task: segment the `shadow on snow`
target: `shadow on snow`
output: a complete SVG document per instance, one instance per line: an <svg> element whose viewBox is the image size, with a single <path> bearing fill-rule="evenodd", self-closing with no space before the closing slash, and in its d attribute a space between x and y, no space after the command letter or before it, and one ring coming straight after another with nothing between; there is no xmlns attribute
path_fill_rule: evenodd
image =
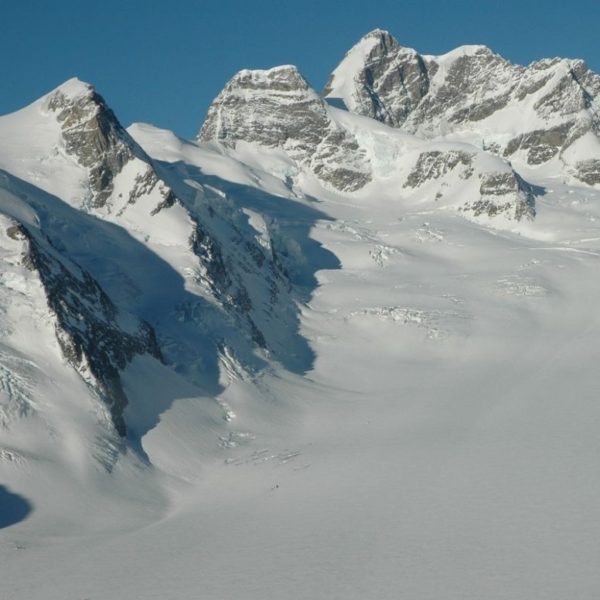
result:
<svg viewBox="0 0 600 600"><path fill-rule="evenodd" d="M33 506L27 499L20 495L9 491L6 487L0 485L0 529L6 528L25 520L33 510Z"/></svg>
<svg viewBox="0 0 600 600"><path fill-rule="evenodd" d="M227 312L206 299L187 290L184 279L173 267L120 226L74 208L57 197L7 173L0 172L5 187L35 210L40 220L40 229L50 240L55 248L88 272L100 285L116 306L150 323L155 329L167 366L156 363L156 370L148 376L156 378L157 384L168 378L170 385L157 385L153 393L151 382L145 381L141 391L129 387L129 413L136 414L136 405L144 416L137 422L128 422L128 437L132 446L141 452L141 438L158 424L160 417L178 398L187 397L193 392L198 396L216 396L221 392L219 355L225 342L234 349L241 363L252 372L258 372L268 365L256 352L256 348ZM236 222L243 235L256 235L243 208L255 211L263 216L282 256L291 286L286 306L277 306L274 311L287 313L287 320L278 324L278 315L271 315L280 351L274 350L271 355L291 371L302 374L311 369L315 358L314 352L300 331L300 314L297 302L307 303L318 284L316 274L321 269L340 269L338 258L309 236L314 223L330 218L316 209L296 201L271 195L256 189L203 175L199 169L185 165L160 163L162 172L183 171L188 178L224 191L237 210ZM179 178L168 177L167 181L184 202L192 202L195 191ZM287 252L292 244L294 252Z"/></svg>

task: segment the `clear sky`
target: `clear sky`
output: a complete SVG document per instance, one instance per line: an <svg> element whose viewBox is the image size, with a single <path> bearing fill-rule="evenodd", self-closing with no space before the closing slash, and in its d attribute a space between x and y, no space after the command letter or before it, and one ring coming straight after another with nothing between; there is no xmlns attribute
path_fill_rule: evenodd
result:
<svg viewBox="0 0 600 600"><path fill-rule="evenodd" d="M125 126L137 120L172 129L184 137L192 137L202 123L209 104L230 77L241 68L266 68L279 64L296 64L317 90L322 88L329 74L350 47L365 33L377 27L389 30L402 44L430 54L442 53L462 44L483 43L512 61L526 64L538 58L557 56L583 58L595 70L600 72L600 0L342 0L215 0L211 1L173 0L53 0L0 0L0 64L1 70L0 115L22 107L74 75L95 85Z"/></svg>

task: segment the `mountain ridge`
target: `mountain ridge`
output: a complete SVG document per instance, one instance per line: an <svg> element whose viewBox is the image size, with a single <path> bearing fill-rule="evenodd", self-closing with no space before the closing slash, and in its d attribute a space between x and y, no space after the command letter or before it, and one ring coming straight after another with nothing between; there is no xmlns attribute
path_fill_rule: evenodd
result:
<svg viewBox="0 0 600 600"><path fill-rule="evenodd" d="M421 55L413 50L402 48L389 32L375 30L361 39L333 72L324 92L325 97L343 99L350 110L372 117L411 133L428 138L470 135L469 141L504 157L523 162L529 166L538 166L557 158L563 171L592 186L599 183L600 118L599 114L600 76L588 69L583 60L543 59L524 67L513 65L484 46L463 46L441 56Z"/></svg>
<svg viewBox="0 0 600 600"><path fill-rule="evenodd" d="M600 584L594 559L598 555L597 388L600 231L600 183L596 181L595 91L586 101L569 70L596 81L578 61L541 61L534 70L512 65L483 46L464 46L436 58L401 46L387 31L375 29L350 51L321 96L294 65L237 72L216 97L195 140L148 124L124 125L92 85L73 78L18 112L0 117L0 505L10 516L0 520L0 568L11 600L162 597L303 597L397 598L399 588L412 598L527 598L531 591L558 600Z"/></svg>
<svg viewBox="0 0 600 600"><path fill-rule="evenodd" d="M524 67L513 66L484 46L463 46L437 58L402 47L388 31L375 30L365 35L333 72L322 98L292 64L265 70L242 70L229 81L212 105L195 141L205 163L252 166L254 148L262 148L259 163L266 171L251 178L248 184L262 188L261 178L272 177L277 194L301 200L314 192L346 196L365 203L374 195L452 211L483 224L509 230L532 231L520 224L535 221L544 188L527 180L537 167L551 160L542 147L554 140L555 127L549 129L533 144L530 133L521 135L519 147L528 153L512 164L514 136L502 152L490 142L473 143L472 137L448 134L439 137L419 128L416 115L435 93L454 111L465 80L481 85L480 63L510 80L515 68L524 77L528 69L552 70L522 96L542 90L557 69L567 65L586 74L582 61L546 60ZM272 310L281 310L290 324L297 322L299 312L294 299L306 294L290 280L294 260L306 260L279 235L280 223L241 207L213 186L198 167L181 169L168 161L151 158L144 148L146 133L141 129L142 145L125 129L95 87L74 77L17 113L0 118L0 131L9 150L0 157L0 164L9 179L14 176L59 198L75 209L122 228L170 264L204 302L216 307L230 336L233 328L243 330L246 341L227 342L218 335L211 340L217 355L239 343L241 369L267 363L252 356L256 351L303 369L286 346L290 341L273 326ZM31 257L23 262L40 273L49 302L60 324L57 335L66 359L83 373L90 370L113 415L114 425L121 436L127 435L123 415L128 400L119 386L118 372L132 359L132 351L117 360L119 367L107 377L92 365L111 362L94 358L92 347L100 344L69 330L62 306L96 330L91 313L81 312L83 297L73 304L67 291L81 276L62 275L63 283L53 284L54 271L62 266L49 267L51 253L61 253L88 277L97 300L116 315L118 303L149 328L138 348L188 374L197 385L203 379L183 364L184 346L162 339L147 320L149 312L137 311L133 294L122 290L138 288L129 274L120 273L125 289L111 281L111 270L99 269L97 278L87 273L97 262L88 250L60 237L72 227L55 215L40 216L44 195L32 202L17 182L3 188L13 194L9 203L12 235L29 240ZM595 157L578 162L580 182L595 185ZM327 100L343 96L350 113L329 105ZM201 320L194 325L206 341L213 335ZM443 96L449 79L457 82L455 96ZM473 116L474 107L466 124L485 122L486 115ZM44 251L36 240L37 230L50 246ZM595 106L596 99L585 96L582 110ZM558 87L570 86L569 80L559 78ZM435 99L428 105L435 122ZM581 136L560 150L564 155ZM595 132L593 118L585 135ZM21 137L25 122L30 133Z"/></svg>
<svg viewBox="0 0 600 600"><path fill-rule="evenodd" d="M418 54L415 50L402 47L388 31L375 30L365 35L333 72L322 98L292 64L265 70L242 70L226 85L209 110L195 142L241 163L248 159L236 149L241 144L263 147L281 155L286 166L273 172L295 196L314 178L336 193L367 196L377 189L383 173L399 172L399 177L382 176L403 195L434 198L436 205L450 207L468 217L504 227L535 218L539 189L487 144L454 144L448 135L429 139L418 135L398 136L391 130L380 130L371 138L370 123L351 118L325 101L342 95L352 110L403 131L418 108L439 85L434 78L441 68L451 75L457 62L474 59L493 62L502 72L509 63L484 46L463 46L439 57ZM288 295L290 287L283 264L270 241L245 242L255 264L246 263L239 275L229 254L216 232L205 228L215 217L214 207L197 213L197 189L192 190L172 177L169 166L157 164L127 131L92 85L72 78L19 112L0 119L8 144L20 130L20 116L40 131L30 140L37 153L15 161L16 154L13 150L1 166L34 183L43 180L44 190L65 198L64 181L78 182L65 195L75 208L126 227L139 239L150 240L146 227L154 220L165 221L155 243L160 244L177 211L183 219L176 227L187 234L187 251L203 264L199 281L205 281L203 294L225 307L235 322L247 328L252 343L263 349L272 346L265 336L266 321L254 307L253 295L265 260L271 260L269 283L271 303L281 294ZM544 162L545 154L522 138L520 144L528 149L526 164ZM125 427L120 414L127 402L122 396L113 417L120 433L125 436ZM579 180L594 185L595 159L590 159L589 170L580 172ZM392 149L392 159L382 162L377 153L383 143ZM32 240L27 223L14 223L25 238ZM533 66L567 64L563 59L533 62ZM357 100L369 85L370 108ZM53 161L60 165L60 177L52 177ZM163 358L156 341L150 354ZM255 268L251 286L243 281ZM235 224L228 235L241 236ZM584 70L582 61L567 63ZM554 128L539 139L548 141ZM206 187L201 194L216 198ZM534 148L542 158L531 158ZM248 315L240 322L240 309ZM388 101L396 97L399 105ZM514 67L524 73L525 67Z"/></svg>

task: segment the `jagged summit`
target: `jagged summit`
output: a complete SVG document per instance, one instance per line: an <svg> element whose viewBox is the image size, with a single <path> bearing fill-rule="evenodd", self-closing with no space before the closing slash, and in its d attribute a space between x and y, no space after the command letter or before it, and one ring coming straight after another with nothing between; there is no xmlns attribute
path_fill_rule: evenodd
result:
<svg viewBox="0 0 600 600"><path fill-rule="evenodd" d="M363 36L359 41L348 53L349 54L355 52L360 49L364 51L378 47L384 52L390 52L401 51L410 53L415 51L414 49L402 46L394 36L387 30L376 28Z"/></svg>
<svg viewBox="0 0 600 600"><path fill-rule="evenodd" d="M129 162L137 157L148 163L148 157L122 126L114 113L103 98L92 85L74 78L69 80L44 97L44 105L49 113L54 116L59 125L65 151L76 159L81 166L89 170L90 206L98 208L105 204L113 192L115 179Z"/></svg>
<svg viewBox="0 0 600 600"><path fill-rule="evenodd" d="M266 69L241 69L229 82L233 82L237 81L241 82L247 79L257 81L264 80L273 82L280 81L295 81L301 86L308 88L310 87L308 83L295 65L285 64L287 65L279 65Z"/></svg>
<svg viewBox="0 0 600 600"><path fill-rule="evenodd" d="M376 28L362 36L362 37L346 54L347 57L359 51L368 52L376 47L380 47L383 52L390 52L401 51L409 53L417 52L413 48L402 46L394 36L387 30Z"/></svg>
<svg viewBox="0 0 600 600"><path fill-rule="evenodd" d="M244 69L233 76L209 108L208 115L197 137L199 141L217 141L227 144L233 144L236 139L244 139L257 121L261 118L261 114L249 112L238 122L229 122L230 117L234 121L236 117L235 110L239 105L246 105L263 97L265 102L277 102L279 106L310 100L319 104L319 97L294 65L282 65L265 70L256 70ZM264 134L260 138L269 143L277 143L276 139L268 140ZM247 121L246 125L241 121Z"/></svg>
<svg viewBox="0 0 600 600"><path fill-rule="evenodd" d="M384 128L376 134L388 145L385 153L374 149L370 123L335 109L314 91L295 66L286 65L266 70L243 70L233 77L212 104L197 140L200 144L217 143L225 153L235 152L240 143L282 150L298 169L289 171L287 177L292 182L297 181L304 168L337 191L362 193L371 182L378 186L378 173L395 173L395 185L402 189L432 193L438 199L443 198L469 215L491 217L501 215L509 220L533 219L535 212L534 196L530 188L505 160L498 157L486 158L485 153L474 147L434 147L417 138L408 144L390 128ZM353 110L386 122L389 118L398 125L399 114L405 118L428 90L427 68L423 58L412 49L402 49L388 32L377 30L366 36L346 55L350 65L366 64L361 75L365 88L379 81L379 91L396 90L400 84L405 92L401 99L385 104L371 90L358 100L361 109ZM343 76L351 71L343 65L333 78L332 91L341 82L341 89L356 81ZM447 193L446 189L457 176L465 180L462 197ZM389 62L390 52L395 58Z"/></svg>
<svg viewBox="0 0 600 600"><path fill-rule="evenodd" d="M326 103L293 65L286 65L267 70L243 70L233 77L210 106L206 120L197 137L198 142L216 142L233 149L240 141L283 150L300 165L306 167L322 180L339 190L351 191L361 188L370 178L368 161L360 151L354 138L331 117Z"/></svg>
<svg viewBox="0 0 600 600"><path fill-rule="evenodd" d="M426 64L422 58L414 49L402 47L390 33L383 30L377 29L365 35L348 53L331 75L324 91L324 97L341 99L349 110L372 117L392 126L400 125L429 90ZM386 102L387 90L398 90L398 97Z"/></svg>
<svg viewBox="0 0 600 600"><path fill-rule="evenodd" d="M392 37L389 31L385 30L381 28L375 28L364 35L361 39L361 41L372 37L379 38L388 37Z"/></svg>
<svg viewBox="0 0 600 600"><path fill-rule="evenodd" d="M484 45L462 46L440 56L423 55L401 47L387 31L375 30L362 38L347 54L332 74L324 92L325 97L343 102L348 110L373 118L412 134L428 138L444 137L473 143L484 149L531 167L552 164L566 175L591 185L600 184L600 117L600 76L591 71L582 60L548 59L535 62L526 67L511 63Z"/></svg>
<svg viewBox="0 0 600 600"><path fill-rule="evenodd" d="M64 130L81 125L86 123L93 127L93 119L99 124L104 123L107 127L109 123L115 128L124 131L116 116L103 97L99 94L94 86L75 77L68 80L41 98L38 102L42 102L47 110L56 115Z"/></svg>

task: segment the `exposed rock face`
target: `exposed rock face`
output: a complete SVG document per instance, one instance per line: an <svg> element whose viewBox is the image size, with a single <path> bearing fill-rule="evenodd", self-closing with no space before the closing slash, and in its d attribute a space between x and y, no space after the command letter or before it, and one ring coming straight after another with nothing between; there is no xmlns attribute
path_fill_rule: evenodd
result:
<svg viewBox="0 0 600 600"><path fill-rule="evenodd" d="M379 156L382 146L373 140L389 136L390 156L397 152L399 170L416 156L393 135L382 130L373 137L365 123L345 117L320 99L294 67L286 66L264 71L242 71L231 80L210 107L206 121L198 136L199 142L217 142L227 149L241 141L282 150L297 163L308 167L321 179L341 191L357 191L371 181L378 169L388 158ZM386 32L378 30L366 36L348 55L346 59L354 71L343 65L334 72L326 90L330 97L342 96L348 107L362 114L398 127L406 127L415 113L431 96L431 77L434 72L426 59L412 50L403 48ZM429 195L435 186L434 198L439 199L452 187L457 185L456 177L467 183L463 200L454 196L453 205L476 216L502 216L515 220L534 217L534 198L525 183L502 157L479 161L483 151L474 146L462 144L463 149L438 149L428 141L413 140L423 148L404 183L404 188L418 189ZM479 47L473 53L479 67L460 61L467 74L454 73L450 78L452 85L468 88L481 69L492 71L505 61ZM554 142L556 136L551 134L542 137L536 147ZM214 240L193 247L215 250ZM446 92L448 102L454 102L456 93ZM205 217L197 231L201 232L209 222ZM433 106L431 112L443 113L441 106ZM492 152L502 155L499 144ZM533 145L533 138L522 143ZM394 169L390 163L383 170ZM206 240L204 233L197 239Z"/></svg>
<svg viewBox="0 0 600 600"><path fill-rule="evenodd" d="M66 151L75 157L79 164L89 169L89 183L91 195L90 205L94 208L103 206L112 193L114 180L126 164L136 156L148 159L141 149L122 127L112 111L92 86L76 80L71 80L54 92L48 99L47 108L54 113L61 126Z"/></svg>
<svg viewBox="0 0 600 600"><path fill-rule="evenodd" d="M504 150L504 156L510 156L520 150L527 151L527 162L531 165L539 165L553 158L562 148L566 146L572 131L569 123L545 130L536 130L513 138L506 146Z"/></svg>
<svg viewBox="0 0 600 600"><path fill-rule="evenodd" d="M501 173L484 173L480 175L480 199L470 204L466 204L463 210L472 212L475 217L484 214L491 217L501 214L508 218L518 221L524 218L531 219L535 216L535 197L532 187L513 171Z"/></svg>
<svg viewBox="0 0 600 600"><path fill-rule="evenodd" d="M161 354L154 331L149 324L139 320L136 331L125 331L118 323L118 310L91 275L60 255L47 239L33 233L25 226L17 225L9 235L21 237L27 244L22 263L29 269L37 271L44 288L49 308L56 317L56 336L64 357L69 363L96 392L108 407L116 430L122 437L127 433L123 413L128 401L121 383L120 373L135 355L148 354L161 360Z"/></svg>
<svg viewBox="0 0 600 600"><path fill-rule="evenodd" d="M159 200L150 213L153 217L163 210L172 206L177 202L177 197L173 191L158 175L151 164L148 164L138 172L129 191L127 204L121 208L121 213L125 211L128 205L132 205L145 196L157 196Z"/></svg>
<svg viewBox="0 0 600 600"><path fill-rule="evenodd" d="M542 164L558 156L571 166L569 171L585 183L596 180L589 173L589 165L577 163L596 157L579 155L574 161L563 156L564 152L587 132L600 138L600 76L589 70L583 61L562 59L542 60L525 67L512 64L483 46L464 46L442 56L422 56L410 49L404 48L387 32L377 30L367 35L351 50L333 73L325 89L325 97L342 99L349 110L371 117L408 132L431 138L456 132L472 132L471 141L498 154L524 161L533 166Z"/></svg>
<svg viewBox="0 0 600 600"><path fill-rule="evenodd" d="M326 104L293 66L283 66L264 71L242 71L233 77L210 107L206 120L197 138L201 142L215 141L233 148L238 141L249 142L272 148L281 148L294 160L310 169L321 179L339 190L354 191L364 186L371 179L368 161L351 135L329 116Z"/></svg>
<svg viewBox="0 0 600 600"><path fill-rule="evenodd" d="M531 186L521 178L518 174L499 159L495 159L500 167L504 166L504 171L482 170L478 163L478 154L457 150L440 151L440 150L421 152L403 187L417 189L439 182L435 197L437 201L444 196L443 190L452 190L456 184L452 177L465 181L468 189L478 196L476 200L468 200L458 209L477 217L483 216L492 217L501 215L510 220L519 221L524 218L531 219L535 216L535 195ZM473 190L472 180L478 181L478 187Z"/></svg>
<svg viewBox="0 0 600 600"><path fill-rule="evenodd" d="M578 179L589 185L593 185L600 184L600 159L589 159L591 160L579 161L575 166Z"/></svg>
<svg viewBox="0 0 600 600"><path fill-rule="evenodd" d="M459 166L461 167L460 176L462 179L466 179L472 175L473 171L472 163L473 163L474 154L460 151L450 151L446 152L436 151L428 151L420 154L416 164L406 180L405 187L409 187L416 188L433 179L437 179L445 175Z"/></svg>
<svg viewBox="0 0 600 600"><path fill-rule="evenodd" d="M418 53L411 49L401 47L389 33L381 30L375 30L364 37L359 44L348 53L347 59L351 64L362 63L363 67L355 72L349 72L345 65L338 68L331 76L324 90L324 97L341 97L346 103L349 110L377 119L391 126L398 127L402 125L429 90L430 82L426 63Z"/></svg>

